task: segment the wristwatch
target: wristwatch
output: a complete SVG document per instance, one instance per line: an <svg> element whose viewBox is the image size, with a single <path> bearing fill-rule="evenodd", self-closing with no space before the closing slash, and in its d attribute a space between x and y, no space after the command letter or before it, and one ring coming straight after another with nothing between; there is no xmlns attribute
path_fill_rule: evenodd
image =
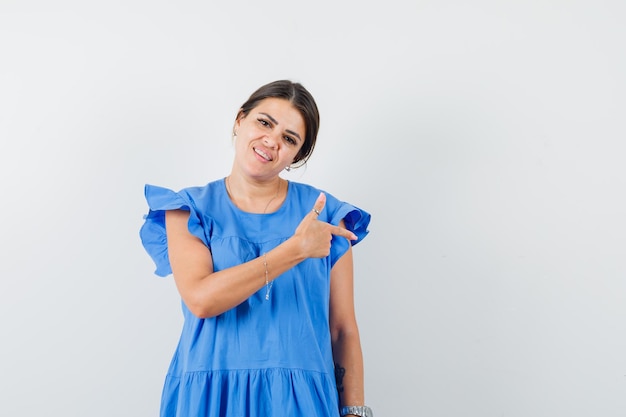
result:
<svg viewBox="0 0 626 417"><path fill-rule="evenodd" d="M370 407L366 406L345 406L341 408L340 412L340 416L353 415L364 417L373 417L373 413Z"/></svg>

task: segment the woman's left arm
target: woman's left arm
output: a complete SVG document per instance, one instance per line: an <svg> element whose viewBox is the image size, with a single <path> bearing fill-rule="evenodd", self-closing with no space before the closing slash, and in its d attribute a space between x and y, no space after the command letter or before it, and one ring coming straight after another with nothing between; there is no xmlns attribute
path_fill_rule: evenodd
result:
<svg viewBox="0 0 626 417"><path fill-rule="evenodd" d="M334 265L331 271L330 296L330 326L335 372L339 394L340 406L364 406L364 376L362 352L354 305L353 278L353 259L351 245L348 250ZM342 221L341 227L345 227Z"/></svg>

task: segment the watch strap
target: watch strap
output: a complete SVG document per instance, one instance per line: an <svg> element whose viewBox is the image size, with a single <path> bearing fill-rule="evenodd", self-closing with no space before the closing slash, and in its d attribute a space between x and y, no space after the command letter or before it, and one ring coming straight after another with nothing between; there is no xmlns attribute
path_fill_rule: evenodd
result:
<svg viewBox="0 0 626 417"><path fill-rule="evenodd" d="M366 406L345 406L341 408L340 413L341 416L352 415L363 417L373 417L373 413L370 407Z"/></svg>

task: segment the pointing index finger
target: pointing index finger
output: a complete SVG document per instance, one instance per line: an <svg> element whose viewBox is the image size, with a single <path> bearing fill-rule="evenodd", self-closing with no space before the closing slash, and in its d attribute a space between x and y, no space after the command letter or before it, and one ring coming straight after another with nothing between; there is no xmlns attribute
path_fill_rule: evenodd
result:
<svg viewBox="0 0 626 417"><path fill-rule="evenodd" d="M333 235L340 236L344 237L352 241L358 240L358 238L354 233L347 229L339 226L334 226L331 232Z"/></svg>

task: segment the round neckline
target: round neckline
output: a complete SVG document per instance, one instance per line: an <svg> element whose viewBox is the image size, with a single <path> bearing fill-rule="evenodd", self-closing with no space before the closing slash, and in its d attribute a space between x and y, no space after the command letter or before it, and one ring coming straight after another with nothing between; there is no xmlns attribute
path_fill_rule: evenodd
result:
<svg viewBox="0 0 626 417"><path fill-rule="evenodd" d="M232 200L228 192L226 185L226 177L224 177L221 182L223 191L227 200L229 205L233 210L246 215L257 216L269 216L282 212L288 200L291 189L291 181L285 179L287 186L285 197L283 201L279 207L275 211L267 213L257 213L245 211L238 207Z"/></svg>

